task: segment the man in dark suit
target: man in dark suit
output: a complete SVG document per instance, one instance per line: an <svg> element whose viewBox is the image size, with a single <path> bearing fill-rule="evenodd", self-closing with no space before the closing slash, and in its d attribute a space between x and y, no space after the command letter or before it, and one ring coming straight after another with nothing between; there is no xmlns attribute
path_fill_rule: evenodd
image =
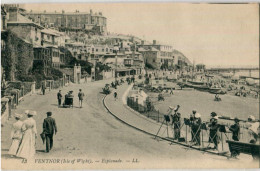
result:
<svg viewBox="0 0 260 171"><path fill-rule="evenodd" d="M58 103L58 107L62 106L61 105L61 103L62 97L61 90L59 90L59 92L57 94Z"/></svg>
<svg viewBox="0 0 260 171"><path fill-rule="evenodd" d="M52 113L53 112L47 112L47 118L44 119L43 126L43 133L45 134L46 140L46 151L47 153L52 149L53 145L53 136L54 132L56 135L57 131L57 127L56 124L55 119L51 117Z"/></svg>

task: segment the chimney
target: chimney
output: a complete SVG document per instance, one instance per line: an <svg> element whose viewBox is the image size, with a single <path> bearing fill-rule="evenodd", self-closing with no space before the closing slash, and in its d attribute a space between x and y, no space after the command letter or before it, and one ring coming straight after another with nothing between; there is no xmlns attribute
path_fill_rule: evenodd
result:
<svg viewBox="0 0 260 171"><path fill-rule="evenodd" d="M44 13L46 13L46 10L44 10Z"/></svg>
<svg viewBox="0 0 260 171"><path fill-rule="evenodd" d="M66 13L64 12L66 11L62 10L62 14Z"/></svg>
<svg viewBox="0 0 260 171"><path fill-rule="evenodd" d="M156 40L153 40L153 45L156 45Z"/></svg>
<svg viewBox="0 0 260 171"><path fill-rule="evenodd" d="M102 12L99 12L99 15L102 16Z"/></svg>
<svg viewBox="0 0 260 171"><path fill-rule="evenodd" d="M141 45L144 45L144 40L142 40L141 43Z"/></svg>
<svg viewBox="0 0 260 171"><path fill-rule="evenodd" d="M9 10L9 21L18 21L18 8L16 7L10 7Z"/></svg>
<svg viewBox="0 0 260 171"><path fill-rule="evenodd" d="M90 10L90 14L93 14L93 12L91 8Z"/></svg>

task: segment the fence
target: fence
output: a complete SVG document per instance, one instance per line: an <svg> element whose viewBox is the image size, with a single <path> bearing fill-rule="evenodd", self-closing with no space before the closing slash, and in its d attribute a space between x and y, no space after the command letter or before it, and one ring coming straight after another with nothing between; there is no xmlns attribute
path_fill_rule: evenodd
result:
<svg viewBox="0 0 260 171"><path fill-rule="evenodd" d="M215 145L211 142L208 141L214 139L210 134L209 128L207 126L208 122L203 122L199 127L198 132L193 132L191 128L191 124L188 123L189 118L181 118L180 125L179 124L180 134L180 143L190 147L197 148L203 150L208 150L212 148L209 148ZM158 130L158 136L165 136L171 139L173 139L175 136L173 125L169 122L165 122L165 115L161 113L153 107L151 103L148 102L146 106L141 106L143 105L138 104L138 101L134 101L134 99L128 96L127 101L127 105L134 110L145 116L165 125L166 125L166 129L161 127L161 130ZM224 120L219 119L218 123L219 125L219 130L215 136L219 137L218 149L217 153L225 152L229 150L228 143L227 145L226 140L232 140L232 133L229 131L229 127L234 123L232 121ZM247 127L245 123L240 123L240 142L248 142L255 137L247 131L246 127ZM198 145L194 146L194 143L196 143L196 138L194 138L195 135L199 136Z"/></svg>

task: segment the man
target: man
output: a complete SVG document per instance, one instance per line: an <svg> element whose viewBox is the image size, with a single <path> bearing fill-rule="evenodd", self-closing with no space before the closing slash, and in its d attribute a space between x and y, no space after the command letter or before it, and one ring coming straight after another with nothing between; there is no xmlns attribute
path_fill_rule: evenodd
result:
<svg viewBox="0 0 260 171"><path fill-rule="evenodd" d="M234 120L235 124L230 127L229 129L232 133L232 139L235 141L239 141L240 137L240 130L239 119L238 118L234 118Z"/></svg>
<svg viewBox="0 0 260 171"><path fill-rule="evenodd" d="M61 103L62 97L61 90L59 90L59 92L57 94L58 103L58 107L62 106L61 105Z"/></svg>
<svg viewBox="0 0 260 171"><path fill-rule="evenodd" d="M201 119L201 115L198 113L197 112L194 116L194 119L192 127L194 138L193 142L195 142L194 146L195 145L196 145L200 146L201 144L200 138L201 128L201 123L202 123Z"/></svg>
<svg viewBox="0 0 260 171"><path fill-rule="evenodd" d="M80 108L82 108L82 103L84 95L84 94L80 88L79 91L78 95Z"/></svg>
<svg viewBox="0 0 260 171"><path fill-rule="evenodd" d="M173 95L173 88L170 89L170 94Z"/></svg>
<svg viewBox="0 0 260 171"><path fill-rule="evenodd" d="M181 125L181 115L178 111L178 110L180 106L178 104L176 108L174 108L174 113L175 111L174 115L170 116L172 117L172 123L174 131L174 139L177 140L180 138L180 133L181 129L180 131L181 127L180 129Z"/></svg>
<svg viewBox="0 0 260 171"><path fill-rule="evenodd" d="M43 126L43 133L45 134L46 140L46 151L47 153L52 149L53 145L53 136L54 132L56 136L57 131L57 127L56 124L55 119L50 116L52 116L52 112L47 112L46 115L47 113L47 118L44 119Z"/></svg>
<svg viewBox="0 0 260 171"><path fill-rule="evenodd" d="M246 129L248 129L248 133L250 138L250 143L255 143L259 141L260 133L260 126L259 122L256 122L256 120L254 116L250 115L248 118L248 122L246 124Z"/></svg>
<svg viewBox="0 0 260 171"><path fill-rule="evenodd" d="M193 126L195 119L196 110L194 110L196 109L192 110L192 114L190 116L190 121L191 133L191 137L192 137L190 142L195 142L194 133L195 135L195 130L191 128L193 128Z"/></svg>
<svg viewBox="0 0 260 171"><path fill-rule="evenodd" d="M219 136L219 130L218 117L216 113L214 112L212 112L211 115L212 119L211 117L210 122L208 126L209 126L210 130L209 139L209 143L214 143L214 149L217 150L218 150Z"/></svg>
<svg viewBox="0 0 260 171"><path fill-rule="evenodd" d="M232 126L228 129L232 132L232 139L235 141L239 141L240 137L240 129L239 120L238 118L234 118L235 123L234 125L230 125ZM234 150L231 152L231 156L236 158L240 153L238 150Z"/></svg>
<svg viewBox="0 0 260 171"><path fill-rule="evenodd" d="M114 94L114 98L116 102L117 96L117 92L115 90Z"/></svg>
<svg viewBox="0 0 260 171"><path fill-rule="evenodd" d="M41 87L43 95L45 95L45 91L46 87L45 86L45 82L43 82Z"/></svg>

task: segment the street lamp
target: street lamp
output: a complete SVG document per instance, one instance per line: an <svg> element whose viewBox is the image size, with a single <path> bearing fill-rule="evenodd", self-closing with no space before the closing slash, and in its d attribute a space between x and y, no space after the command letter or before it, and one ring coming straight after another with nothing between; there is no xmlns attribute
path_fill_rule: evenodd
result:
<svg viewBox="0 0 260 171"><path fill-rule="evenodd" d="M119 47L115 46L114 49L113 49L116 55L115 56L115 67L116 65L115 70L115 84L117 80L117 52L119 51Z"/></svg>

